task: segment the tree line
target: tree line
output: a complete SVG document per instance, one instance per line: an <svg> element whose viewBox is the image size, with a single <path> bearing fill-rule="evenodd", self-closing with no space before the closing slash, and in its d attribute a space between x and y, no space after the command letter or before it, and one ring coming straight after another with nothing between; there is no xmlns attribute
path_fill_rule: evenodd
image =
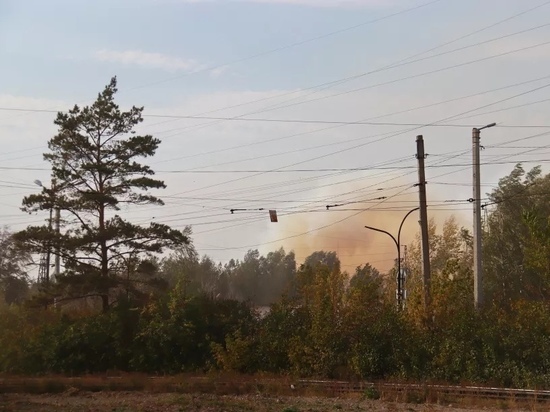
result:
<svg viewBox="0 0 550 412"><path fill-rule="evenodd" d="M430 221L430 256L432 268L432 304L427 310L422 302L420 241L413 241L406 264L408 297L403 311L395 305L395 268L383 274L366 262L351 273L343 271L335 251L316 251L298 265L294 253L281 249L262 255L256 250L249 250L242 259L219 264L207 256L199 256L193 246L191 228L177 230L162 224L137 225L123 218L122 210L128 205L162 205L162 200L150 191L166 187L162 181L154 179L154 170L138 161L154 155L161 141L149 135L137 135L133 130L142 120L143 107L122 111L115 102L116 79L112 79L90 107L76 107L57 116L58 134L50 140L46 158L52 165L52 186L23 199L23 210L30 213L60 209L63 213L59 231L47 222L12 234L7 227L0 232L0 372L35 374L51 373L82 374L115 370L145 372L153 374L228 370L246 373L266 372L301 376L347 379L389 379L479 383L524 387L547 386L550 381L550 220L550 175L544 175L539 167L526 171L518 164L489 195L483 236L485 308L473 309L472 236L451 217L440 228ZM64 270L48 283L29 279L29 270L38 254L59 254Z"/></svg>

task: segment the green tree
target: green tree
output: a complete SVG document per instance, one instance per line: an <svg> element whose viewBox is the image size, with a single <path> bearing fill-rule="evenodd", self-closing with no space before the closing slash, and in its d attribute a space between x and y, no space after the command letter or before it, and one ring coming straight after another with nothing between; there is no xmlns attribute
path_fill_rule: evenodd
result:
<svg viewBox="0 0 550 412"><path fill-rule="evenodd" d="M369 284L375 285L375 289L382 288L383 280L382 276L379 271L367 262L364 266L358 266L354 274L350 280L350 288L357 288Z"/></svg>
<svg viewBox="0 0 550 412"><path fill-rule="evenodd" d="M162 181L153 179L154 172L149 166L139 163L138 159L153 156L161 141L149 135L136 135L134 129L142 120L143 108L133 107L127 111L121 111L114 99L117 90L115 77L92 104L83 108L76 106L67 113L58 113L55 123L59 128L58 133L48 143L50 151L43 156L51 164L53 179L57 183L37 194L23 198L23 210L31 213L41 210L60 209L63 215L62 230L58 235L47 226L31 226L17 234L18 239L25 242L34 253L44 253L52 244L64 263L64 271L57 281L60 292L65 298L100 297L104 311L109 309L115 291L135 289L148 282L147 275L155 274L147 260L152 254L161 252L166 246L179 246L190 242L189 233L171 229L166 225L155 223L145 226L134 224L124 219L117 213L123 205L163 205L162 200L150 194L148 190L166 188ZM138 279L129 276L129 271L143 275ZM129 268L130 259L135 266Z"/></svg>
<svg viewBox="0 0 550 412"><path fill-rule="evenodd" d="M446 309L459 311L464 306L473 306L473 274L472 270L473 264L473 246L471 236L467 230L457 224L455 217L451 216L444 223L440 232L432 219L429 223L429 230L431 273L432 310L437 314L440 308L443 317L447 316ZM408 292L407 309L417 320L422 318L423 309L422 260L420 239L418 236L410 248L409 267L410 271L406 286ZM448 306L449 300L453 300L453 305Z"/></svg>
<svg viewBox="0 0 550 412"><path fill-rule="evenodd" d="M332 270L325 264L318 264L314 266L303 264L298 271L296 277L297 289L296 303L302 313L300 318L304 322L306 333L292 337L289 349L289 359L294 370L299 374L329 377L336 377L341 375L346 365L346 337L343 332L344 326L346 274L341 272L337 263Z"/></svg>
<svg viewBox="0 0 550 412"><path fill-rule="evenodd" d="M340 261L338 257L336 252L332 251L331 252L321 251L314 252L305 259L304 264L306 266L310 266L314 267L318 265L325 265L331 270L335 269L336 267L340 268Z"/></svg>
<svg viewBox="0 0 550 412"><path fill-rule="evenodd" d="M7 304L19 303L24 300L29 290L29 283L27 269L28 265L32 263L32 258L29 252L22 247L14 238L12 233L5 227L0 229L0 291L3 295L4 299Z"/></svg>
<svg viewBox="0 0 550 412"><path fill-rule="evenodd" d="M546 217L550 215L550 175L543 176L539 166L527 172L518 164L508 176L501 179L497 188L489 194L489 204L491 208L485 227L484 248L484 259L485 289L490 300L507 305L519 299L540 300L550 298L550 288L547 271L544 267L544 257L545 245Z"/></svg>
<svg viewBox="0 0 550 412"><path fill-rule="evenodd" d="M278 251L270 252L265 256L261 256L260 261L261 281L259 284L259 296L258 303L261 305L268 305L273 303L279 301L284 294L293 294L292 286L296 272L296 263L294 251L287 254L281 247Z"/></svg>
<svg viewBox="0 0 550 412"><path fill-rule="evenodd" d="M249 250L241 261L232 260L225 265L223 273L219 280L221 294L225 288L222 282L227 281L230 292L229 297L251 302L257 305L266 306L278 301L282 295L292 293L292 285L296 272L296 264L294 252L286 253L283 248L273 252L269 252L266 256L261 256L258 250Z"/></svg>
<svg viewBox="0 0 550 412"><path fill-rule="evenodd" d="M346 295L344 326L345 335L349 341L349 348L347 354L348 368L357 376L363 378L380 378L389 376L397 371L398 361L403 355L406 339L403 323L397 312L394 297L387 298L384 292L383 279L379 271L369 264L357 267L355 274L351 279Z"/></svg>
<svg viewBox="0 0 550 412"><path fill-rule="evenodd" d="M531 280L537 283L531 284L530 290L546 300L550 297L550 217L547 215L541 215L541 210L535 210L524 213L524 220L527 225L529 232L526 238L524 256L526 269L536 273L536 279L532 275Z"/></svg>

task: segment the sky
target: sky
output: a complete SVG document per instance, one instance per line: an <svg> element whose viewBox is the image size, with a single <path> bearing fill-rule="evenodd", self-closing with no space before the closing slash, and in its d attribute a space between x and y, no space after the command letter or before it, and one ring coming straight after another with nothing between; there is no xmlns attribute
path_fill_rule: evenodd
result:
<svg viewBox="0 0 550 412"><path fill-rule="evenodd" d="M281 247L295 251L299 261L317 249L338 251L348 272L366 261L385 271L394 263L396 251L389 237L363 229L366 224L396 233L403 216L418 205L416 135L423 135L427 152L426 167L429 215L440 224L453 215L464 227L472 227L471 129L495 122L498 126L482 131L482 192L487 193L520 161L526 169L541 164L545 172L550 146L550 92L550 1L536 0L102 0L91 1L59 0L0 0L0 172L0 223L15 231L44 221L46 215L27 215L20 211L22 197L41 190L33 181L50 182L48 164L42 160L49 139L55 135L54 112L91 103L113 75L118 77L120 107L144 106L144 121L138 130L163 140L155 157L147 161L169 187L155 194L165 200L165 206L125 208L119 213L138 224L158 221L181 229L191 224L196 250L221 262L243 257L247 250L258 248L263 254ZM412 242L418 231L418 215L413 213L404 226L403 243ZM279 223L269 222L269 209L278 210Z"/></svg>

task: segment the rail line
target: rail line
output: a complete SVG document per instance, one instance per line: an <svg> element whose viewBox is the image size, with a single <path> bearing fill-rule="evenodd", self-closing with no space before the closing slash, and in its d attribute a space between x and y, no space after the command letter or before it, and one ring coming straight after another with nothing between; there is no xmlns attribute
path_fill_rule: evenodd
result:
<svg viewBox="0 0 550 412"><path fill-rule="evenodd" d="M550 390L540 389L521 389L478 386L460 386L416 383L360 382L302 379L294 379L290 377L272 378L263 378L239 376L226 377L214 376L191 376L155 377L139 375L109 376L94 376L79 377L0 377L0 393L59 393L71 389L86 391L142 391L187 393L246 394L301 396L311 395L337 397L353 394L379 399L409 402L434 402L465 399L492 400L503 400L532 403L550 403Z"/></svg>

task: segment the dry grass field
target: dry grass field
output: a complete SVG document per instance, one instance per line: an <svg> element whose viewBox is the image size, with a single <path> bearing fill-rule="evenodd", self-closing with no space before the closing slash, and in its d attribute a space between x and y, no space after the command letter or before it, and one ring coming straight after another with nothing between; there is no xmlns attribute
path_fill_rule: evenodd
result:
<svg viewBox="0 0 550 412"><path fill-rule="evenodd" d="M385 411L406 412L470 412L483 410L488 412L506 410L534 410L534 408L521 408L503 404L498 407L468 406L464 404L460 406L447 405L399 403L377 400L314 397L271 397L256 395L244 395L240 396L199 394L169 394L134 392L88 392L70 389L62 393L37 395L27 394L0 394L0 412L104 412L181 412L185 411L204 412L243 412L247 411L264 412L333 412Z"/></svg>
<svg viewBox="0 0 550 412"><path fill-rule="evenodd" d="M549 398L515 398L511 396L491 396L491 392L481 393L462 392L458 394L434 387L430 390L419 385L405 385L399 389L395 384L357 387L357 383L330 381L314 381L294 380L289 377L248 376L231 374L194 376L188 375L157 377L134 374L124 374L116 377L97 376L67 377L60 376L26 377L0 376L0 412L54 412L87 412L91 411L130 412L212 411L235 412L255 411L260 412L345 412L374 411L416 412L429 411L435 412L502 411L538 411L550 410Z"/></svg>

